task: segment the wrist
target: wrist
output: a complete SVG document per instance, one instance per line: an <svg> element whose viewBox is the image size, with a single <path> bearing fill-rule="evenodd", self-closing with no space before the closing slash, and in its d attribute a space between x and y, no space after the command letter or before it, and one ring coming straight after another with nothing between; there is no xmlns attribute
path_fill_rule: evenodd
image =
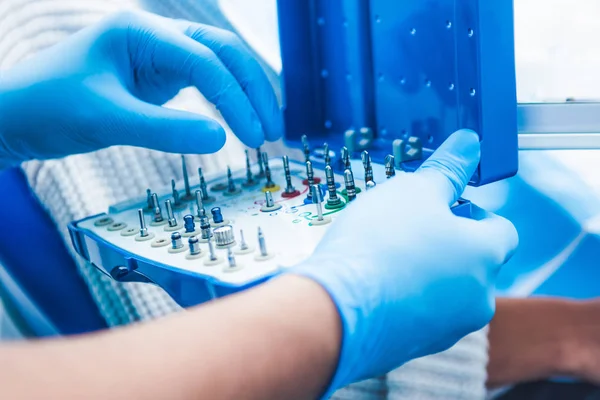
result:
<svg viewBox="0 0 600 400"><path fill-rule="evenodd" d="M353 355L358 355L359 352L352 350L354 341L352 337L355 333L356 329L356 322L357 318L353 310L346 305L347 301L343 300L347 295L345 288L340 282L340 278L337 274L333 273L327 263L318 262L314 260L308 260L308 261L294 267L285 274L307 279L316 284L326 293L329 299L330 303L334 306L340 322L340 348L334 374L328 386L323 398L327 398L331 396L335 390L350 383L352 379L348 376L350 372L344 366L356 364L356 360L351 359Z"/></svg>
<svg viewBox="0 0 600 400"><path fill-rule="evenodd" d="M287 333L287 337L294 337L303 338L299 344L300 347L308 348L315 346L319 348L318 357L311 357L310 362L313 373L322 367L317 377L320 382L318 394L326 393L330 395L334 392L329 390L333 378L337 372L342 343L342 321L336 305L325 288L314 280L299 274L292 274L284 273L268 283L264 289L271 292L272 296L278 303L283 304L287 302L290 306L286 312L293 311L297 326L301 326L303 330L312 333L299 335L295 328L289 324L284 325L293 330ZM304 355L309 355L306 351L302 351ZM300 381L300 375L295 378Z"/></svg>
<svg viewBox="0 0 600 400"><path fill-rule="evenodd" d="M401 320L395 315L388 315L386 307L378 307L382 295L377 284L361 275L365 273L374 274L372 270L361 268L357 260L340 265L340 260L322 259L312 258L286 272L307 278L319 284L328 295L335 306L341 322L341 346L336 370L324 398L332 395L334 391L349 384L386 372L393 367L398 366L397 359L393 358L391 365L385 355L390 350L381 345L388 339L389 328L399 324L403 325L406 320ZM410 359L410 345L406 345L400 337L394 341L394 350L404 354L403 361Z"/></svg>

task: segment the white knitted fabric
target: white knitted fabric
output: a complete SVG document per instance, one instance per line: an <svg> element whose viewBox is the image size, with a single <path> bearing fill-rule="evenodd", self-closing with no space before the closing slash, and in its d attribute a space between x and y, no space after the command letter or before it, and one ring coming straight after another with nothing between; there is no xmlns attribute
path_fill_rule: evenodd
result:
<svg viewBox="0 0 600 400"><path fill-rule="evenodd" d="M112 204L145 193L146 188L157 188L166 186L172 178L181 178L179 156L140 149L124 147L115 147L93 153L44 162L29 162L22 166L32 188L45 206L71 248L66 226L71 221L104 211ZM482 331L471 335L449 351L414 361L382 378L361 382L339 391L333 396L337 399L482 399L485 395L484 385L487 356L486 332ZM53 44L75 31L94 22L111 11L141 5L133 0L0 0L0 68L6 68L41 49ZM114 326L157 317L179 310L179 306L160 288L144 284L120 284L112 281L78 258L80 271L108 324ZM168 16L227 26L226 21L215 14L215 2L186 0L179 1L139 0L146 9ZM223 171L226 166L241 167L243 162L243 146L229 131L226 147L217 154L205 156L191 155L187 157L189 172L200 166L208 173L212 171ZM171 105L206 114L221 120L211 107L194 90L185 90ZM282 150L280 143L267 148L272 155L280 154ZM273 72L269 71L270 80L276 82Z"/></svg>
<svg viewBox="0 0 600 400"><path fill-rule="evenodd" d="M486 370L488 355L487 328L467 336L448 351L414 360L378 379L371 379L351 385L336 392L332 398L336 400L430 400L436 399L455 400L480 400L486 397L485 381L487 377Z"/></svg>

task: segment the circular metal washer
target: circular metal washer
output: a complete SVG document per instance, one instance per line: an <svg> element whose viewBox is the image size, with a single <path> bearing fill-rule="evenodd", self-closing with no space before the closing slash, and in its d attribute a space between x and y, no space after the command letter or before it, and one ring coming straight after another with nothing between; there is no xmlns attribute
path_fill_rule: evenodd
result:
<svg viewBox="0 0 600 400"><path fill-rule="evenodd" d="M122 222L115 222L107 227L107 230L110 231L119 231L126 228L127 226L127 224Z"/></svg>
<svg viewBox="0 0 600 400"><path fill-rule="evenodd" d="M181 248L176 249L172 248L172 247L168 249L168 252L173 254L178 253L184 252L188 250L188 245L184 244Z"/></svg>
<svg viewBox="0 0 600 400"><path fill-rule="evenodd" d="M203 264L208 267L213 266L215 266L223 262L225 260L221 257L217 256L217 259L213 260L210 260L210 258L208 258L205 260L204 260Z"/></svg>
<svg viewBox="0 0 600 400"><path fill-rule="evenodd" d="M236 187L236 190L232 192L226 191L223 193L225 197L226 196L231 197L239 195L243 192L242 191L241 189Z"/></svg>
<svg viewBox="0 0 600 400"><path fill-rule="evenodd" d="M133 236L139 233L139 229L135 228L131 227L133 228L128 228L121 231L121 236Z"/></svg>
<svg viewBox="0 0 600 400"><path fill-rule="evenodd" d="M94 226L99 227L106 226L114 222L113 219L107 216L106 216L99 219L94 222Z"/></svg>
<svg viewBox="0 0 600 400"><path fill-rule="evenodd" d="M228 184L224 182L221 182L211 186L210 190L213 191L220 192L224 191L228 189Z"/></svg>
<svg viewBox="0 0 600 400"><path fill-rule="evenodd" d="M216 198L212 196L208 196L207 198L202 200L203 204L208 205L214 203L216 200Z"/></svg>
<svg viewBox="0 0 600 400"><path fill-rule="evenodd" d="M246 188L254 187L260 184L261 183L257 180L254 180L250 183L247 182L249 181L244 181L241 185Z"/></svg>
<svg viewBox="0 0 600 400"><path fill-rule="evenodd" d="M163 221L158 222L154 221L154 220L150 222L150 226L161 226L167 224L167 220L165 219L161 220Z"/></svg>
<svg viewBox="0 0 600 400"><path fill-rule="evenodd" d="M279 204L275 204L275 205L271 207L263 206L261 207L260 211L263 212L269 212L276 211L282 208L283 207Z"/></svg>
<svg viewBox="0 0 600 400"><path fill-rule="evenodd" d="M199 253L194 255L190 254L188 254L184 257L188 260L194 260L202 258L206 255L207 252L206 251L202 251Z"/></svg>
<svg viewBox="0 0 600 400"><path fill-rule="evenodd" d="M327 209L331 209L330 210L343 208L346 204L342 201L340 199L339 203L330 204L329 202L326 202L324 206L326 210Z"/></svg>
<svg viewBox="0 0 600 400"><path fill-rule="evenodd" d="M310 221L309 225L320 226L328 224L331 222L331 218L329 216L325 216L324 215L323 220L320 221L317 219L316 218Z"/></svg>
<svg viewBox="0 0 600 400"><path fill-rule="evenodd" d="M261 190L263 193L268 191L272 193L274 193L281 190L281 188L279 185L275 184L274 186L270 187L268 187L264 186Z"/></svg>
<svg viewBox="0 0 600 400"><path fill-rule="evenodd" d="M232 222L232 221L228 219L224 219L223 222L219 223L214 223L214 220L212 226L212 227L216 228L231 224Z"/></svg>
<svg viewBox="0 0 600 400"><path fill-rule="evenodd" d="M206 251L201 251L200 253L196 254L186 254L185 257L188 260L196 260L205 256L208 252Z"/></svg>
<svg viewBox="0 0 600 400"><path fill-rule="evenodd" d="M291 198L299 196L301 194L299 190L296 190L290 193L283 192L281 195L283 198Z"/></svg>
<svg viewBox="0 0 600 400"><path fill-rule="evenodd" d="M170 244L170 240L165 238L158 238L152 242L151 246L154 247L162 247L167 246Z"/></svg>
<svg viewBox="0 0 600 400"><path fill-rule="evenodd" d="M198 229L196 229L192 232L183 232L181 233L182 237L189 237L194 236L201 235L201 231L198 227Z"/></svg>
<svg viewBox="0 0 600 400"><path fill-rule="evenodd" d="M176 205L174 203L172 206L173 209L176 210L181 210L187 208L188 206L189 205L182 201L180 203Z"/></svg>
<svg viewBox="0 0 600 400"><path fill-rule="evenodd" d="M238 271L242 269L243 269L244 265L242 264L238 264L234 267L227 266L223 268L223 272L228 273L230 273Z"/></svg>
<svg viewBox="0 0 600 400"><path fill-rule="evenodd" d="M178 223L177 225L173 227L169 226L168 225L164 227L164 231L169 232L173 232L179 230L183 228L183 224L182 223Z"/></svg>
<svg viewBox="0 0 600 400"><path fill-rule="evenodd" d="M271 253L270 253L265 256L263 256L260 254L255 255L255 258L254 256L255 261L266 261L271 259L275 257L275 254Z"/></svg>
<svg viewBox="0 0 600 400"><path fill-rule="evenodd" d="M155 236L155 234L151 232L148 232L148 235L143 237L138 234L135 238L136 241L141 242L150 240L154 238Z"/></svg>
<svg viewBox="0 0 600 400"><path fill-rule="evenodd" d="M254 252L254 247L250 246L249 246L244 250L243 250L239 248L234 250L234 253L238 255L242 255L249 254L253 252Z"/></svg>

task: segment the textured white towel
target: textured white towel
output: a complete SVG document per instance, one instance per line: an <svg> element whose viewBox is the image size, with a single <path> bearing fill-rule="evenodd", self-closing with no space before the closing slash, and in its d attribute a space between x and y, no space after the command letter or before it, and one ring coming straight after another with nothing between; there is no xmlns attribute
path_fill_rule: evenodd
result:
<svg viewBox="0 0 600 400"><path fill-rule="evenodd" d="M109 205L144 193L146 189L165 186L173 178L181 178L179 156L133 148L116 147L91 154L74 156L60 160L26 163L23 167L32 188L45 205L70 247L66 226L70 221L105 211ZM361 382L339 391L333 396L337 399L482 399L484 395L485 368L487 360L487 344L485 330L470 336L449 351L414 361L382 378ZM118 9L140 6L133 0L0 0L0 67L5 68L45 47L53 44L75 31ZM149 319L177 311L179 307L159 288L142 284L119 284L112 281L78 258L79 268L104 316L111 326ZM139 0L146 9L172 17L191 19L228 27L227 22L216 14L217 8L214 1L181 1ZM228 142L225 148L217 154L208 156L188 156L188 169L193 172L200 165L208 172L224 169L226 165L241 166L243 161L243 146L228 132ZM194 90L185 90L173 105L218 117L212 108ZM270 147L270 154L277 155L283 150L279 144ZM268 75L275 84L277 76L271 71Z"/></svg>

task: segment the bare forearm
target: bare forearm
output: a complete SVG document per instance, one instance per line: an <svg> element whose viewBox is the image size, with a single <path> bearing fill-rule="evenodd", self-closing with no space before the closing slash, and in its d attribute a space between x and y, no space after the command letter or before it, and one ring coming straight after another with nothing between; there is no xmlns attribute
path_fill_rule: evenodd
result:
<svg viewBox="0 0 600 400"><path fill-rule="evenodd" d="M315 398L324 391L336 367L340 344L341 328L336 308L325 291L316 283L302 278L286 277L269 283L251 291L156 322L94 336L1 347L0 398L73 398L190 399L195 398L226 399Z"/></svg>
<svg viewBox="0 0 600 400"><path fill-rule="evenodd" d="M488 367L488 387L494 387L519 382L541 379L559 375L573 375L576 369L574 351L581 332L577 330L586 321L581 309L581 303L558 299L528 298L530 299L498 299L497 310L490 326L490 361Z"/></svg>

